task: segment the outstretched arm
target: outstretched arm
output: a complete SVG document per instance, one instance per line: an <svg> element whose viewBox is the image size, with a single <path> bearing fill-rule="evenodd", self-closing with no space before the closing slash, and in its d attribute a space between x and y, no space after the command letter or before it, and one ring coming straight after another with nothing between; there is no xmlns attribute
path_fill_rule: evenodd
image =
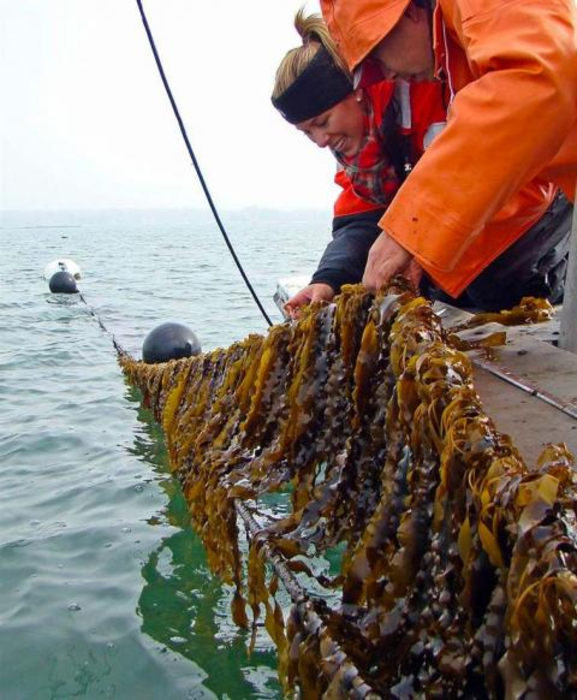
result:
<svg viewBox="0 0 577 700"><path fill-rule="evenodd" d="M384 212L381 208L372 211L336 217L333 221L333 239L327 247L312 278L312 284L321 282L329 284L337 293L343 284L356 283L361 282L369 251L371 247L381 232L378 222Z"/></svg>
<svg viewBox="0 0 577 700"><path fill-rule="evenodd" d="M342 285L361 282L369 250L381 232L377 222L382 215L382 208L372 211L336 217L333 222L333 239L327 247L311 280L311 284L301 290L288 301L285 308L291 317L296 317L300 307L315 301L329 301L339 292Z"/></svg>

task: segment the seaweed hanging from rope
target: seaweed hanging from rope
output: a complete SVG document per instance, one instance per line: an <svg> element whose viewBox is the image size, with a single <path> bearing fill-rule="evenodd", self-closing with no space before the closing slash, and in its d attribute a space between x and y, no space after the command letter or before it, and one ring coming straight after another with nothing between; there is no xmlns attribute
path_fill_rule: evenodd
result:
<svg viewBox="0 0 577 700"><path fill-rule="evenodd" d="M171 468L180 481L190 507L193 524L205 544L211 567L235 588L233 616L238 625L248 626L264 612L266 627L279 652L279 673L287 695L297 688L302 697L461 697L494 698L567 697L577 694L577 481L571 456L564 446L548 446L537 465L526 465L509 437L498 432L483 408L473 385L471 363L424 298L416 297L402 281L396 281L375 298L360 287L346 287L333 304L310 307L297 323L273 326L266 336L253 335L227 349L159 365L148 365L121 354L120 362L130 381L139 387L165 433ZM281 517L267 517L258 497L289 488L290 511ZM343 549L341 571L335 576L319 575L311 561L336 547ZM244 564L240 544L239 513L253 524L248 562ZM280 576L291 591L293 606L285 621L276 597ZM514 317L541 317L549 312L545 305L528 299Z"/></svg>

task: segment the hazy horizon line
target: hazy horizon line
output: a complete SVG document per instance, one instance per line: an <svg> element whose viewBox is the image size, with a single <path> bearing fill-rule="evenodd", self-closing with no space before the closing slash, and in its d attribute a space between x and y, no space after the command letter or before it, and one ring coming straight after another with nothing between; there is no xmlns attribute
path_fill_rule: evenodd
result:
<svg viewBox="0 0 577 700"><path fill-rule="evenodd" d="M175 206L173 207L71 207L49 208L0 208L0 214L9 213L29 213L36 212L40 213L55 212L65 212L132 211L187 211L212 214L211 210L207 207L197 207ZM221 207L219 211L284 211L289 212L300 211L323 212L332 207L322 207L300 206L294 207L280 206L276 207L272 206L251 205L243 207Z"/></svg>

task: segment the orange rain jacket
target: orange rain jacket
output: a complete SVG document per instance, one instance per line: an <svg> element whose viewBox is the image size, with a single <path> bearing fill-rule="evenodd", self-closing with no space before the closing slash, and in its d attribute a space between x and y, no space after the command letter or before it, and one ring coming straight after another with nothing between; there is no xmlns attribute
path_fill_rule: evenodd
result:
<svg viewBox="0 0 577 700"><path fill-rule="evenodd" d="M574 201L577 178L577 9L574 0L438 0L433 14L433 37L437 77L447 77L455 94L448 116L448 125L425 153L380 221L381 227L416 258L438 285L456 297L485 267L541 218L559 186ZM320 0L324 17L351 69L375 47L375 28L382 8L395 0Z"/></svg>

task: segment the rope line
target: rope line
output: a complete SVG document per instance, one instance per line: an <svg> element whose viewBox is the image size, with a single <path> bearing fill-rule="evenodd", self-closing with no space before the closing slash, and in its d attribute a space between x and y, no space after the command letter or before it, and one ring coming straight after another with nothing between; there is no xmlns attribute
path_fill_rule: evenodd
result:
<svg viewBox="0 0 577 700"><path fill-rule="evenodd" d="M309 597L294 575L273 545L264 538L261 545L270 563L289 594L293 603L300 603L306 601ZM247 532L247 537L250 543L257 538L262 529L258 524L244 503L239 499L235 497L234 502L235 510L242 519L245 525Z"/></svg>
<svg viewBox="0 0 577 700"><path fill-rule="evenodd" d="M151 49L165 89L177 121L188 152L211 210L228 248L245 283L268 325L272 327L272 323L251 284L235 252L226 232L205 181L201 170L191 145L184 125L167 79L143 8L141 0L136 0Z"/></svg>
<svg viewBox="0 0 577 700"><path fill-rule="evenodd" d="M104 333L110 337L113 345L116 351L119 356L124 356L128 354L117 341L113 333L106 327L101 318L95 309L88 303L83 294L79 291L79 296L81 300L85 305L87 309L90 314L96 321L99 326Z"/></svg>

